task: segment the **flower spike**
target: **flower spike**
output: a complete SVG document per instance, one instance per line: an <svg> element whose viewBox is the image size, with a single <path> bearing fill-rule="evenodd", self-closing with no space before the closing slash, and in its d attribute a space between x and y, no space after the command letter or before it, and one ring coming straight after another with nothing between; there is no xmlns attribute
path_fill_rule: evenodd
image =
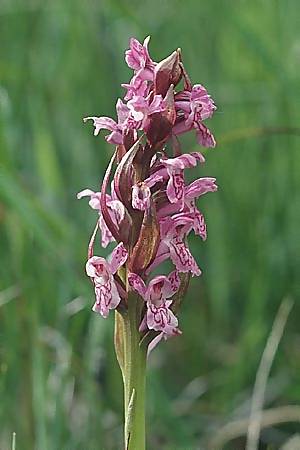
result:
<svg viewBox="0 0 300 450"><path fill-rule="evenodd" d="M206 162L201 152L185 152L181 147L180 136L194 131L199 146L213 147L217 144L205 121L211 119L216 109L215 103L203 85L198 83L193 85L182 61L181 49L177 49L162 61L156 62L150 56L148 46L150 37L146 37L143 43L134 38L130 39L129 48L125 53L125 61L133 72L130 80L122 85L125 89L124 98L116 101L116 119L105 116L92 115L85 118L85 122L91 120L94 126L94 135L98 136L102 130L107 130L106 141L116 147L105 173L100 192L85 189L77 194L77 198L89 197L89 205L99 216L88 246L88 260L86 264L86 272L93 284L95 296L94 311L106 319L111 310L115 310L115 345L117 357L123 376L125 397L125 449L130 450L145 450L144 421L144 393L146 358L156 345L162 341L181 334L177 316L191 277L201 275L201 271L193 255L188 242L191 232L205 241L207 237L207 227L202 210L198 209L202 196L217 190L216 178L205 176L187 183L186 171ZM115 246L108 259L98 255L99 242L102 247ZM166 276L164 264L166 260L173 268ZM96 240L98 229L101 233L101 240Z"/></svg>

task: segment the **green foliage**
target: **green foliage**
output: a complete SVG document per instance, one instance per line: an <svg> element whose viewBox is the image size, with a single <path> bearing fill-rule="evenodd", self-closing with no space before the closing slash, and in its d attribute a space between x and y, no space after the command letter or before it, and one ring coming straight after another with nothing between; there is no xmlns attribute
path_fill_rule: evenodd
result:
<svg viewBox="0 0 300 450"><path fill-rule="evenodd" d="M112 150L102 137L93 138L91 124L83 125L82 118L87 115L114 115L114 104L130 74L123 61L123 53L132 34L140 39L151 33L151 53L158 61L180 45L188 69L194 82L202 82L217 101L218 110L210 124L219 144L217 148L206 152L207 164L194 174L216 176L221 189L201 202L208 224L208 239L205 244L193 239L191 245L204 275L199 279L194 279L184 302L180 320L183 336L163 344L152 354L148 376L148 413L149 449L176 450L195 450L224 423L234 418L245 417L258 363L277 308L283 297L290 295L296 302L273 368L266 399L267 406L300 402L299 377L300 373L298 324L300 184L299 127L299 5L297 0L236 1L204 0L89 1L71 0L31 1L3 0L0 4L0 255L0 448L9 448L14 430L17 437L16 448L24 450L113 450L122 447L122 385L113 347L113 318L102 320L89 310L93 300L92 288L84 274L87 241L96 218L84 200L77 202L75 193L86 187L97 189ZM274 448L290 434L298 431L293 424L263 435L265 448ZM192 137L185 142L186 151L196 148ZM242 440L236 442L235 450L244 448Z"/></svg>

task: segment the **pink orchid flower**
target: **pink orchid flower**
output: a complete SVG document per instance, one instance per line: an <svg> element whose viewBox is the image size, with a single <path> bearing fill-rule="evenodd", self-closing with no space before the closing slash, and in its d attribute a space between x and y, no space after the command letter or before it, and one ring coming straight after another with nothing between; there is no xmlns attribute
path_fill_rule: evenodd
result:
<svg viewBox="0 0 300 450"><path fill-rule="evenodd" d="M133 97L138 96L146 97L149 93L149 88L147 80L145 80L136 75L134 75L130 81L130 83L124 83L120 85L125 88L127 92L124 98L126 100L131 100Z"/></svg>
<svg viewBox="0 0 300 450"><path fill-rule="evenodd" d="M95 137L99 134L100 130L105 129L112 132L104 138L108 141L107 142L117 145L123 144L123 137L126 132L130 130L138 130L138 124L133 118L129 107L123 103L121 99L118 99L116 107L118 122L108 117L87 117L83 119L85 123L88 120L92 120L95 128L94 133Z"/></svg>
<svg viewBox="0 0 300 450"><path fill-rule="evenodd" d="M149 179L150 181L152 177L161 177L168 180L167 185L166 191L168 199L172 203L180 204L182 209L184 207L185 191L184 173L184 169L189 168L195 167L198 162L202 163L206 162L203 156L200 152L193 152L189 154L183 154L177 157L173 158L162 158L157 162L158 168Z"/></svg>
<svg viewBox="0 0 300 450"><path fill-rule="evenodd" d="M148 329L152 329L156 331L162 331L167 337L178 333L178 320L170 308L173 300L167 300L174 295L178 289L180 284L180 280L177 272L173 271L168 277L164 276L158 276L151 280L147 287L141 277L134 273L130 273L128 279L130 286L144 299L147 304L147 310L145 318L145 323L140 324L142 329L146 324Z"/></svg>
<svg viewBox="0 0 300 450"><path fill-rule="evenodd" d="M145 129L147 123L145 122L151 114L165 110L165 105L163 99L161 95L154 95L153 99L149 96L145 98L141 96L135 96L130 100L129 100L127 104L131 112L132 116L134 120L143 122L141 126L142 129Z"/></svg>
<svg viewBox="0 0 300 450"><path fill-rule="evenodd" d="M95 290L96 301L93 307L93 311L100 313L103 317L107 317L110 309L114 309L119 305L121 298L115 281L113 276L122 265L126 262L128 255L127 251L121 242L113 251L110 258L110 263L103 258L98 256L93 256L86 262L86 273L92 280L94 284Z"/></svg>
<svg viewBox="0 0 300 450"><path fill-rule="evenodd" d="M150 207L150 203L151 193L150 189L145 182L138 182L140 183L134 185L132 188L132 207L139 210L143 211L149 208Z"/></svg>
<svg viewBox="0 0 300 450"><path fill-rule="evenodd" d="M161 161L163 165L167 168L169 179L167 186L167 195L171 203L181 202L183 208L184 202L185 187L184 178L184 169L194 167L196 166L198 161L202 163L206 162L202 154L198 152L194 152L190 154L185 154L174 158L166 159Z"/></svg>
<svg viewBox="0 0 300 450"><path fill-rule="evenodd" d="M95 192L89 189L85 189L77 194L78 199L88 196L90 197L89 205L94 209L98 211L99 218L98 220L99 224L99 228L101 232L101 243L102 247L106 248L109 243L115 241L102 215L100 202L101 196L101 192ZM117 227L124 218L125 214L125 209L123 204L118 200L112 200L111 196L106 195L108 209L113 222Z"/></svg>
<svg viewBox="0 0 300 450"><path fill-rule="evenodd" d="M190 232L193 229L195 218L192 214L183 214L176 217L168 217L160 221L160 228L161 240L156 257L151 266L147 269L147 273L149 273L164 261L169 258L170 258L178 271L184 273L191 272L193 276L197 276L201 275L201 271L191 253L185 238Z"/></svg>
<svg viewBox="0 0 300 450"><path fill-rule="evenodd" d="M193 86L191 91L186 90L179 93L175 95L175 105L176 109L184 112L187 116L186 121L187 125L191 125L195 122L202 121L206 119L211 118L216 108L214 103L207 91L201 84L197 84Z"/></svg>
<svg viewBox="0 0 300 450"><path fill-rule="evenodd" d="M136 75L143 80L153 80L154 69L156 64L150 57L148 50L148 44L150 39L149 35L144 41L143 45L135 38L130 39L130 49L125 52L125 59L128 66L134 70Z"/></svg>
<svg viewBox="0 0 300 450"><path fill-rule="evenodd" d="M217 190L216 179L211 177L204 177L196 180L187 186L185 186L184 199L184 207L181 212L176 214L171 217L176 218L183 217L187 214L194 219L192 227L196 235L198 235L204 240L206 240L207 236L205 220L203 215L198 209L196 205L195 199L209 192L214 192ZM177 206L178 210L182 203L178 202ZM162 216L161 211L158 216Z"/></svg>
<svg viewBox="0 0 300 450"><path fill-rule="evenodd" d="M142 182L136 183L138 184L133 185L132 190L132 206L134 209L138 209L142 211L147 210L150 206L151 192L150 188L154 186L157 183L163 181L163 177L157 174L155 174L150 177Z"/></svg>
<svg viewBox="0 0 300 450"><path fill-rule="evenodd" d="M172 131L175 136L191 130L192 128L196 129L197 140L200 145L207 147L214 147L216 144L214 137L208 129L202 122L204 120L212 117L216 107L213 101L203 86L199 84L192 86L191 92L187 90L177 93L175 96L175 106L177 113L177 121Z"/></svg>

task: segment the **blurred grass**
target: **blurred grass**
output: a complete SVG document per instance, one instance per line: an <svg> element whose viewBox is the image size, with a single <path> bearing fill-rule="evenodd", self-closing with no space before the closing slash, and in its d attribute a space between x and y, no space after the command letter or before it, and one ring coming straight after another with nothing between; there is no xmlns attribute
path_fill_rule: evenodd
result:
<svg viewBox="0 0 300 450"><path fill-rule="evenodd" d="M121 383L112 345L113 321L100 319L89 311L94 295L83 270L86 254L86 245L96 217L84 202L77 202L74 194L86 186L97 189L112 150L103 138L93 138L91 127L82 123L82 117L89 115L114 115L114 104L130 74L124 63L123 54L131 35L141 39L151 33L151 53L156 61L181 46L185 64L194 82L202 82L217 101L218 110L210 124L220 144L215 150L207 151L207 165L194 173L217 176L220 191L202 200L202 208L207 218L209 238L205 244L193 239L191 245L204 275L193 281L180 318L183 337L163 344L152 356L148 380L149 449L178 450L198 450L206 438L228 420L245 417L258 363L276 311L283 297L290 295L296 303L272 372L267 395L267 406L300 402L299 322L300 186L299 124L300 120L300 42L298 4L297 0L209 1L186 0L134 1L107 0L82 2L78 0L46 1L3 0L0 4L0 226L1 230L0 245L0 448L9 449L13 430L17 433L17 448L24 450L105 450L121 448L122 424L122 404ZM292 424L262 434L262 448L278 448L285 438L300 429ZM186 151L196 146L193 137L186 140ZM234 450L243 449L244 440L234 443Z"/></svg>

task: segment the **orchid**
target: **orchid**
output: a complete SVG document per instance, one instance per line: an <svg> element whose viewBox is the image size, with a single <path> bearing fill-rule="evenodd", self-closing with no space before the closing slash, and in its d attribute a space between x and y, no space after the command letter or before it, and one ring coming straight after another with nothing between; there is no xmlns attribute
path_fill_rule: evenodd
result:
<svg viewBox="0 0 300 450"><path fill-rule="evenodd" d="M171 203L181 202L183 207L184 202L185 192L184 173L184 169L187 168L195 167L199 160L201 164L205 162L203 155L199 153L194 152L190 154L185 154L174 158L166 159L161 161L166 168L168 173L169 178L166 191L168 198Z"/></svg>
<svg viewBox="0 0 300 450"><path fill-rule="evenodd" d="M140 95L135 95L132 99L127 102L128 106L131 111L132 117L137 121L144 121L149 116L154 113L163 111L165 108L163 101L162 95L155 95L151 101L151 95L145 98Z"/></svg>
<svg viewBox="0 0 300 450"><path fill-rule="evenodd" d="M132 189L132 206L134 209L138 209L142 211L146 210L150 207L150 203L151 193L149 186L144 182L139 182L139 183L133 186Z"/></svg>
<svg viewBox="0 0 300 450"><path fill-rule="evenodd" d="M202 196L217 190L216 178L205 176L186 183L186 172L204 165L205 159L201 152L182 153L178 136L196 129L198 143L205 147L215 147L215 139L203 122L211 118L216 108L214 102L201 84L192 85L182 62L180 49L160 62L154 62L148 54L149 37L141 43L136 39L130 39L130 48L125 53L126 64L134 71L131 81L122 85L126 90L124 100L118 99L116 106L117 120L104 116L90 116L83 120L93 120L95 137L103 129L111 132L104 138L116 147L107 169L99 192L87 188L77 194L78 198L89 197L89 204L98 214L96 225L89 243L86 272L93 284L96 300L92 309L103 317L107 318L111 310L115 310L115 347L124 382L125 400L125 424L124 437L126 450L145 450L145 375L147 355L161 340L180 335L178 312L182 297L188 286L190 276L201 276L201 270L189 247L188 238L193 233L205 241L207 237L207 228L202 210L197 209ZM101 232L101 246L116 245L108 258L94 255L98 232ZM164 274L164 264L168 260L174 270L168 275ZM153 269L160 274L154 276Z"/></svg>
<svg viewBox="0 0 300 450"><path fill-rule="evenodd" d="M80 199L87 196L90 196L89 206L90 205L92 209L98 210L99 220L98 222L101 233L101 244L104 249L109 243L115 240L106 223L101 212L101 192L95 192L89 189L85 189L77 194L77 198ZM113 200L111 196L106 194L106 202L109 212L110 217L116 227L124 220L125 210L123 204L117 199Z"/></svg>
<svg viewBox="0 0 300 450"><path fill-rule="evenodd" d="M153 80L153 72L156 64L150 57L148 50L148 44L150 39L149 35L144 41L143 45L135 38L130 39L130 49L125 52L125 58L126 62L130 68L134 69L136 75L140 78L147 80Z"/></svg>
<svg viewBox="0 0 300 450"><path fill-rule="evenodd" d="M88 120L92 120L95 128L94 133L95 137L99 134L100 130L105 129L112 132L106 137L107 142L117 145L123 143L124 134L129 131L138 129L138 123L134 119L130 113L130 108L123 103L121 99L118 99L116 107L118 122L108 117L87 117L83 119L85 123Z"/></svg>
<svg viewBox="0 0 300 450"><path fill-rule="evenodd" d="M177 93L175 96L175 105L178 119L173 131L175 135L184 133L192 129L196 129L197 139L198 143L206 147L213 147L216 145L215 140L212 134L202 122L206 119L211 118L216 108L215 104L203 86L199 84L192 86L191 91L187 90Z"/></svg>
<svg viewBox="0 0 300 450"><path fill-rule="evenodd" d="M148 92L148 84L146 79L141 79L138 75L134 75L130 81L129 83L123 83L122 86L123 87L128 90L124 98L126 100L131 100L132 98L136 96L140 96L145 97Z"/></svg>
<svg viewBox="0 0 300 450"><path fill-rule="evenodd" d="M178 326L178 320L170 308L173 300L166 300L173 296L178 289L180 284L180 280L176 271L168 276L158 276L149 282L148 288L142 279L136 274L129 274L128 279L129 283L132 287L147 303L147 311L144 320L140 326L140 329L144 329L145 325L149 330L161 331L165 336L171 336L179 333Z"/></svg>
<svg viewBox="0 0 300 450"><path fill-rule="evenodd" d="M96 301L93 307L93 311L98 312L105 318L107 317L110 309L114 309L120 304L121 298L116 283L113 276L117 271L125 262L128 256L128 253L122 242L113 251L110 262L106 261L103 257L93 256L86 262L86 273L92 280L94 284L95 290Z"/></svg>

